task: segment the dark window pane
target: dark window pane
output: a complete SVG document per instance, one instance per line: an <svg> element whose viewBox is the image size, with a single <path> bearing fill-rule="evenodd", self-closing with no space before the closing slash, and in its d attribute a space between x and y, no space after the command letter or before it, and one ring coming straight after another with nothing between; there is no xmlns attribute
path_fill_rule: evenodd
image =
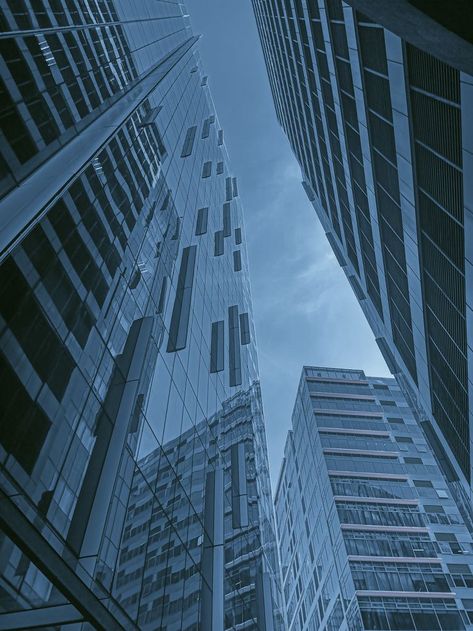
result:
<svg viewBox="0 0 473 631"><path fill-rule="evenodd" d="M212 322L211 339L211 351L210 372L213 373L224 370L224 321Z"/></svg>
<svg viewBox="0 0 473 631"><path fill-rule="evenodd" d="M193 148L197 127L193 126L188 129L184 142L181 154L183 158L191 155Z"/></svg>
<svg viewBox="0 0 473 631"><path fill-rule="evenodd" d="M187 342L188 326L190 313L196 254L197 246L190 246L183 250L174 305L171 320L169 336L167 348L167 352L173 352L181 350L185 348Z"/></svg>

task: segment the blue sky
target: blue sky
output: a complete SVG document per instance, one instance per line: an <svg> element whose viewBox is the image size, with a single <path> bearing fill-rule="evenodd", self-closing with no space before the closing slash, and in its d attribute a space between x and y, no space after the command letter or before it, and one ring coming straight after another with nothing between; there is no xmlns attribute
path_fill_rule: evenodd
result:
<svg viewBox="0 0 473 631"><path fill-rule="evenodd" d="M239 180L239 193L244 205L260 369L272 479L276 481L282 459L284 446L302 366L310 364L364 369L369 375L388 376L388 371L356 299L327 242L314 210L302 189L300 169L276 118L250 0L186 0L194 31L202 36L199 45L219 119L225 131L225 139L233 169Z"/></svg>

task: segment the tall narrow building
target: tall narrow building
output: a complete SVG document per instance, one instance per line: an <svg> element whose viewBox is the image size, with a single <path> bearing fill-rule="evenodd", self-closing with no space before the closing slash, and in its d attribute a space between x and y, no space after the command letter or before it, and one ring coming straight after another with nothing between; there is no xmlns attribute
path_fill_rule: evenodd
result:
<svg viewBox="0 0 473 631"><path fill-rule="evenodd" d="M390 370L445 445L459 483L471 501L473 384L473 126L473 48L468 28L471 10L466 2L438 3L373 0L286 0L252 0L278 118L302 169L304 187L322 223L330 244L359 301Z"/></svg>
<svg viewBox="0 0 473 631"><path fill-rule="evenodd" d="M1 63L2 98L0 152L0 332L1 368L0 477L0 628L50 628L86 623L97 629L196 629L253 628L268 631L279 628L278 570L242 211L225 144L183 3L101 0L34 3L8 0L2 4Z"/></svg>
<svg viewBox="0 0 473 631"><path fill-rule="evenodd" d="M305 367L302 373L275 498L284 591L289 631L317 630L344 631L392 630L461 631L473 629L473 526L454 501L451 482L444 475L439 465L439 457L426 438L424 425L407 402L394 378L369 378L360 370L313 367Z"/></svg>

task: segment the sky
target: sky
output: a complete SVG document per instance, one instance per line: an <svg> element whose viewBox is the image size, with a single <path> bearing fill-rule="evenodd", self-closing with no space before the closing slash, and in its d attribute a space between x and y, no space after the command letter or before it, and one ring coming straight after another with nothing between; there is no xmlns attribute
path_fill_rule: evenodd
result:
<svg viewBox="0 0 473 631"><path fill-rule="evenodd" d="M224 129L226 144L233 170L239 181L238 189L244 209L262 392L266 423L271 475L274 487L278 476L300 376L303 365L313 365L362 369L373 377L390 375L354 294L329 245L315 212L302 187L300 169L276 117L250 0L186 0L195 34L201 34L199 48L220 123Z"/></svg>

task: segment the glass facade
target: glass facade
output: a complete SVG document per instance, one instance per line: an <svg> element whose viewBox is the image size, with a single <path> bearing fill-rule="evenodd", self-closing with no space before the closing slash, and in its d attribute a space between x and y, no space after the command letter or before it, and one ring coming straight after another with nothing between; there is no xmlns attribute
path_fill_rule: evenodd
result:
<svg viewBox="0 0 473 631"><path fill-rule="evenodd" d="M390 368L409 397L430 420L445 446L459 482L458 495L467 494L471 503L473 368L473 194L470 183L473 173L473 127L470 114L473 103L472 50L468 43L426 17L407 2L379 3L333 0L252 0L278 119L300 164L304 187L319 217L336 256L347 275ZM433 43L445 41L445 51ZM364 6L370 17L361 12Z"/></svg>
<svg viewBox="0 0 473 631"><path fill-rule="evenodd" d="M278 629L281 625L279 579L242 210L234 177L184 5L179 2L114 0L23 2L2 2L2 99L0 153L0 341L1 351L0 496L0 628L58 628L70 624L101 629Z"/></svg>
<svg viewBox="0 0 473 631"><path fill-rule="evenodd" d="M362 371L305 366L300 382L275 499L275 503L288 627L291 631L324 630L336 631L377 630L432 630L459 631L473 628L473 530L466 514L460 511L452 496L452 483L445 478L416 413L408 404L395 379L367 377Z"/></svg>
<svg viewBox="0 0 473 631"><path fill-rule="evenodd" d="M201 629L217 628L209 615L208 602L216 604L212 592L221 591L221 603L224 607L225 629L243 628L268 629L281 627L281 613L275 612L274 627L271 591L271 568L277 568L277 551L274 543L271 496L268 477L256 473L267 470L267 462L260 457L264 450L264 433L259 386L256 382L246 390L240 390L224 402L219 410L210 418L189 429L139 460L135 470L113 591L121 604L137 620L140 629L193 629L202 606ZM214 570L219 565L226 568L224 580ZM179 462L179 484L173 472L174 462Z"/></svg>

